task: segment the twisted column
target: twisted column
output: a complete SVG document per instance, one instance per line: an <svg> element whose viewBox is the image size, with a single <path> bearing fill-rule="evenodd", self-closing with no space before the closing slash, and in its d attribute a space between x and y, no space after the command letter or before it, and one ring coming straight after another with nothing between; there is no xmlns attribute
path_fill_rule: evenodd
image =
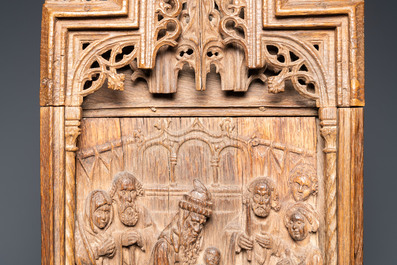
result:
<svg viewBox="0 0 397 265"><path fill-rule="evenodd" d="M74 253L75 245L74 239L75 219L75 214L76 202L75 195L76 185L75 170L77 145L77 138L80 133L81 108L77 107L65 107L65 142L66 160L65 183L65 265L75 265Z"/></svg>
<svg viewBox="0 0 397 265"><path fill-rule="evenodd" d="M336 173L337 129L337 108L322 108L320 111L320 123L321 127L320 132L325 141L325 145L323 151L325 155L324 173L325 179L325 192L326 210L325 214L326 230L325 228L326 236L326 265L337 265L337 184Z"/></svg>

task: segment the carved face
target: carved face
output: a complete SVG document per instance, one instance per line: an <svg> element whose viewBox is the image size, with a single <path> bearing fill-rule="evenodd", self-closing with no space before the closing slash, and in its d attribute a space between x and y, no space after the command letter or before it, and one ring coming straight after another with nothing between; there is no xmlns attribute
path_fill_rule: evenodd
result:
<svg viewBox="0 0 397 265"><path fill-rule="evenodd" d="M121 203L129 203L134 202L137 196L137 192L136 191L135 186L132 180L128 178L125 178L121 180L120 186L118 192L118 197Z"/></svg>
<svg viewBox="0 0 397 265"><path fill-rule="evenodd" d="M184 228L182 232L183 241L188 244L191 244L195 242L199 236L204 227L204 225L206 222L206 217L202 215L192 212L191 212L184 222Z"/></svg>
<svg viewBox="0 0 397 265"><path fill-rule="evenodd" d="M212 248L207 248L204 255L204 260L206 265L219 265L220 261L220 253L218 249L211 247Z"/></svg>
<svg viewBox="0 0 397 265"><path fill-rule="evenodd" d="M298 175L293 178L291 187L293 196L296 202L297 201L303 201L308 199L309 197L313 192L312 184L313 184L309 176L305 175Z"/></svg>
<svg viewBox="0 0 397 265"><path fill-rule="evenodd" d="M121 180L118 192L117 193L119 204L119 216L120 220L124 225L129 226L134 226L137 222L139 217L135 202L137 194L134 183L131 179L127 178Z"/></svg>
<svg viewBox="0 0 397 265"><path fill-rule="evenodd" d="M269 187L266 183L257 183L259 184L254 187L251 206L253 211L256 216L261 217L266 217L269 215L271 208L271 191Z"/></svg>
<svg viewBox="0 0 397 265"><path fill-rule="evenodd" d="M301 241L305 239L308 235L308 230L307 223L305 218L300 212L296 211L289 216L287 226L286 224L289 233L292 239L296 241Z"/></svg>
<svg viewBox="0 0 397 265"><path fill-rule="evenodd" d="M101 229L105 228L108 224L110 220L111 216L111 205L109 204L101 193L97 193L95 197L94 195L93 202L93 206L92 221L95 226Z"/></svg>

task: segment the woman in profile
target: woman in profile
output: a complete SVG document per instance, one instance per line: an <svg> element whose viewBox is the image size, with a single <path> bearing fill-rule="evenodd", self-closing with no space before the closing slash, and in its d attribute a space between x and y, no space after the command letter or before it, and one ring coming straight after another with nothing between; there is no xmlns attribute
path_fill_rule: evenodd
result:
<svg viewBox="0 0 397 265"><path fill-rule="evenodd" d="M90 193L86 199L83 218L76 222L75 235L75 252L76 264L81 265L109 265L116 251L115 242L108 230L113 220L113 213L112 200L105 190L95 190Z"/></svg>

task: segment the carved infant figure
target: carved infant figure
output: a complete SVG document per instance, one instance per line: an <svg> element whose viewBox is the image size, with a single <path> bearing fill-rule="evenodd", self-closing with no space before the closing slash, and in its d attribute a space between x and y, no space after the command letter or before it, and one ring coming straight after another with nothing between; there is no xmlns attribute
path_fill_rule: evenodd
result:
<svg viewBox="0 0 397 265"><path fill-rule="evenodd" d="M275 211L279 211L280 207L278 195L274 184L272 180L266 177L261 177L256 179L249 185L244 204L243 213L227 225L224 234L224 242L226 242L227 248L225 251L226 255L226 264L257 264L261 265L268 264L272 255L278 255L278 241L274 237L278 232L277 216L271 215L271 208Z"/></svg>
<svg viewBox="0 0 397 265"><path fill-rule="evenodd" d="M114 239L108 230L113 220L113 212L112 201L109 195L104 190L95 190L90 193L86 199L83 220L78 220L76 224L75 240L76 250L76 258L77 264L105 265L110 263L110 259L116 254L116 247Z"/></svg>
<svg viewBox="0 0 397 265"><path fill-rule="evenodd" d="M291 245L285 243L284 250L284 258L279 261L276 265L298 265L302 264L309 265L323 265L323 260L322 255L319 249L310 243L309 233L316 233L319 225L319 217L311 205L298 202L298 203L291 205L287 210L284 217L284 223L291 238L295 242Z"/></svg>
<svg viewBox="0 0 397 265"><path fill-rule="evenodd" d="M289 178L289 184L291 191L293 197L295 201L305 201L312 195L316 195L318 191L318 181L315 169L311 165L307 164L298 164L292 171Z"/></svg>
<svg viewBox="0 0 397 265"><path fill-rule="evenodd" d="M209 247L205 250L204 255L204 257L203 257L205 265L219 265L221 260L221 254L219 249L215 247Z"/></svg>
<svg viewBox="0 0 397 265"><path fill-rule="evenodd" d="M196 264L196 261L201 249L202 243L202 232L205 225L212 212L212 197L210 193L204 185L197 179L194 182L194 188L189 194L185 194L183 198L179 203L179 210L170 223L161 233L151 255L149 265L172 265L176 264L185 265L191 265Z"/></svg>

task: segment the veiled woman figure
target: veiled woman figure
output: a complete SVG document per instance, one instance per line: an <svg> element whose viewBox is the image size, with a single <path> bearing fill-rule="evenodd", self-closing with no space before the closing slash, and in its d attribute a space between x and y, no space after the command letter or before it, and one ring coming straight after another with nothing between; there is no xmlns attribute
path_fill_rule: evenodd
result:
<svg viewBox="0 0 397 265"><path fill-rule="evenodd" d="M315 245L310 243L310 233L316 233L319 226L319 216L311 205L299 202L290 206L287 210L284 216L284 223L290 236L291 242L285 242L284 251L284 257L275 265L323 265L324 263L320 249Z"/></svg>
<svg viewBox="0 0 397 265"><path fill-rule="evenodd" d="M86 199L83 217L76 221L75 236L75 252L76 264L81 265L110 265L116 250L115 243L109 230L108 231L113 219L113 213L112 200L106 191L102 190L95 190L90 193Z"/></svg>

